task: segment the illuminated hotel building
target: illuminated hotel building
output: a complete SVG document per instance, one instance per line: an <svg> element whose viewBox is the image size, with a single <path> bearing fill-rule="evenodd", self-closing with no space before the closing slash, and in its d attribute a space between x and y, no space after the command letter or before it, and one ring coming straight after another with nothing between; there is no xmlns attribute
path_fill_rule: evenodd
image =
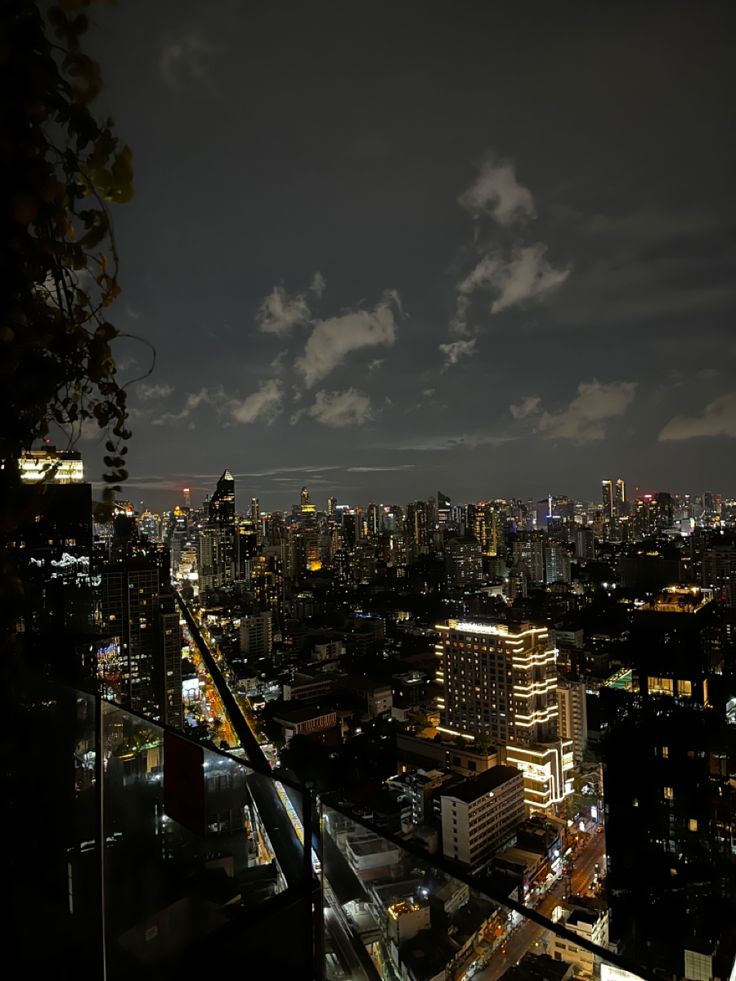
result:
<svg viewBox="0 0 736 981"><path fill-rule="evenodd" d="M437 679L444 685L444 696L439 700L442 723L439 729L471 739L483 735L504 748L505 761L523 771L525 802L529 808L546 809L553 807L564 799L573 764L572 741L558 739L556 650L550 645L547 628L522 626L515 630L505 625L453 620L437 626L440 636L437 652L442 660Z"/></svg>
<svg viewBox="0 0 736 981"><path fill-rule="evenodd" d="M550 644L547 629L527 626L516 631L504 625L451 620L437 626L441 640L437 650L441 657L440 680L444 681L445 696L440 705L447 730L469 736L484 735L502 746L513 740L536 741L555 738L557 734L556 651Z"/></svg>

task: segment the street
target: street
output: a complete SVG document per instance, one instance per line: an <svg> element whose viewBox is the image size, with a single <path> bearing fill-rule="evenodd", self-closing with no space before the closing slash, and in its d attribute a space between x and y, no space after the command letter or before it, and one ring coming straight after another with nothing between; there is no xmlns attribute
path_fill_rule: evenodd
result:
<svg viewBox="0 0 736 981"><path fill-rule="evenodd" d="M509 967L517 963L530 950L536 953L543 953L542 939L546 932L544 928L528 920L523 920L508 936L505 942L506 954L502 956L501 948L505 945L501 942L492 955L488 966L473 976L481 981L497 981ZM573 872L571 878L571 889L573 894L585 895L591 885L596 865L602 866L605 850L605 835L593 834L575 858ZM555 907L564 898L565 882L564 878L559 878L536 906L537 911L550 918Z"/></svg>

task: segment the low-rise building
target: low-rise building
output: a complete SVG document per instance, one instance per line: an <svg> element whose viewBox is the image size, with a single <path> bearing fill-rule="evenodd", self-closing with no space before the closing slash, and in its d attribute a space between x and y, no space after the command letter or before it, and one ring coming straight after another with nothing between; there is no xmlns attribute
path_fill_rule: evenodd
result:
<svg viewBox="0 0 736 981"><path fill-rule="evenodd" d="M363 677L349 675L340 679L339 686L356 696L364 703L369 717L373 718L391 712L393 693L390 685Z"/></svg>
<svg viewBox="0 0 736 981"><path fill-rule="evenodd" d="M491 768L501 762L496 748L478 749L472 741L459 745L453 740L439 733L441 739L429 739L407 733L397 733L397 746L398 768L399 773L417 768L430 769L446 769L465 777L472 777Z"/></svg>
<svg viewBox="0 0 736 981"><path fill-rule="evenodd" d="M562 923L571 931L604 949L609 945L609 909L590 904L580 905L573 903L569 906L557 906L553 913L553 920ZM598 975L601 958L571 941L554 934L550 952L554 959L564 961L591 977Z"/></svg>
<svg viewBox="0 0 736 981"><path fill-rule="evenodd" d="M284 734L284 741L288 744L292 737L297 734L311 736L324 733L333 729L337 735L337 718L335 710L322 709L316 706L282 712L274 718L274 722L283 728Z"/></svg>
<svg viewBox="0 0 736 981"><path fill-rule="evenodd" d="M356 875L362 880L380 879L388 877L401 860L401 850L385 838L368 831L348 835L345 844L347 858Z"/></svg>
<svg viewBox="0 0 736 981"><path fill-rule="evenodd" d="M309 701L321 698L334 688L335 681L334 676L328 676L320 674L311 674L296 672L290 682L283 684L283 697L285 701Z"/></svg>

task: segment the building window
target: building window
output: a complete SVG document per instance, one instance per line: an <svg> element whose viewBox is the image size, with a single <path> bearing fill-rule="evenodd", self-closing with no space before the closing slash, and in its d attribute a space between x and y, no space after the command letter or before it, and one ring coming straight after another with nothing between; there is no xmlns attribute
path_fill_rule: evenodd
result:
<svg viewBox="0 0 736 981"><path fill-rule="evenodd" d="M670 801L674 799L674 789L670 786L666 786L663 788L664 798L666 800L670 800Z"/></svg>
<svg viewBox="0 0 736 981"><path fill-rule="evenodd" d="M669 758L669 750L668 746L662 746L661 749L661 755L663 759L665 759Z"/></svg>
<svg viewBox="0 0 736 981"><path fill-rule="evenodd" d="M690 818L688 821L688 830L691 832L697 832L698 828L698 821L694 818Z"/></svg>
<svg viewBox="0 0 736 981"><path fill-rule="evenodd" d="M692 682L688 680L678 680L678 696L682 698L692 698L693 690Z"/></svg>
<svg viewBox="0 0 736 981"><path fill-rule="evenodd" d="M674 684L672 678L652 677L647 677L649 694L658 694L670 696L674 694Z"/></svg>

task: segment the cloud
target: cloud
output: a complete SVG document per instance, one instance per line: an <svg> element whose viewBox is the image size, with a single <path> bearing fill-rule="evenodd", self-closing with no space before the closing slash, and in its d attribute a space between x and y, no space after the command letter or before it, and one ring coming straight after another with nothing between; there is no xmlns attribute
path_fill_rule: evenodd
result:
<svg viewBox="0 0 736 981"><path fill-rule="evenodd" d="M588 383L580 383L577 395L563 411L556 413L544 412L538 422L537 431L547 438L561 438L585 442L603 439L606 433L606 424L611 418L622 416L634 399L637 383L618 381L604 384L594 380Z"/></svg>
<svg viewBox="0 0 736 981"><path fill-rule="evenodd" d="M173 386L166 384L154 384L150 385L145 383L139 383L136 388L138 396L142 401L146 401L166 398L173 394L174 390Z"/></svg>
<svg viewBox="0 0 736 981"><path fill-rule="evenodd" d="M356 473L389 472L396 472L410 470L415 468L415 464L404 464L402 465L374 466L355 466L346 468L347 472Z"/></svg>
<svg viewBox="0 0 736 981"><path fill-rule="evenodd" d="M309 287L309 291L311 292L319 299L321 298L326 288L326 278L318 271L316 271L313 276L312 280Z"/></svg>
<svg viewBox="0 0 736 981"><path fill-rule="evenodd" d="M496 314L513 306L534 300L542 300L549 292L563 283L569 276L570 268L554 268L546 258L547 247L541 242L530 246L517 246L513 250L510 258L506 258L499 252L486 254L457 286L456 312L451 322L451 334L463 336L468 334L468 318L473 295L478 292L494 292L496 296L490 306L490 314Z"/></svg>
<svg viewBox="0 0 736 981"><path fill-rule="evenodd" d="M509 406L510 412L514 419L521 420L539 411L541 401L540 397L534 396L527 396L518 404L513 404Z"/></svg>
<svg viewBox="0 0 736 981"><path fill-rule="evenodd" d="M364 424L372 418L370 400L368 396L351 387L343 392L329 392L322 390L316 393L315 402L312 407L308 410L308 414L322 424L334 428L342 428L353 425L360 426Z"/></svg>
<svg viewBox="0 0 736 981"><path fill-rule="evenodd" d="M222 45L213 42L207 38L203 32L195 28L191 28L176 35L170 35L164 39L159 64L162 77L169 87L176 88L187 82L200 82L206 79L216 58L223 50Z"/></svg>
<svg viewBox="0 0 736 981"><path fill-rule="evenodd" d="M497 162L492 154L488 154L481 165L478 176L471 186L458 197L459 203L475 220L484 214L491 217L504 226L519 220L527 220L535 217L535 209L531 192L517 181L513 165L508 162Z"/></svg>
<svg viewBox="0 0 736 981"><path fill-rule="evenodd" d="M165 413L160 417L152 420L152 425L163 425L167 423L183 420L202 405L211 405L218 409L220 408L226 399L226 397L222 389L218 389L215 393L211 393L205 386L197 393L189 393L186 397L184 405L180 411L176 413Z"/></svg>
<svg viewBox="0 0 736 981"><path fill-rule="evenodd" d="M272 423L281 410L283 398L283 387L280 381L272 379L263 382L258 390L252 393L241 401L233 400L228 404L229 412L235 421L244 424L252 423L258 420L263 420L268 423Z"/></svg>
<svg viewBox="0 0 736 981"><path fill-rule="evenodd" d="M373 310L358 310L317 322L306 344L303 354L296 361L295 368L302 375L305 385L310 388L331 373L354 350L382 345L391 346L395 342L396 328L394 308L401 312L400 298L395 291L388 291Z"/></svg>
<svg viewBox="0 0 736 981"><path fill-rule="evenodd" d="M476 339L470 340L460 340L439 345L439 350L445 355L445 360L443 370L451 366L456 364L465 357L473 357L476 353Z"/></svg>
<svg viewBox="0 0 736 981"><path fill-rule="evenodd" d="M310 321L309 307L303 294L288 295L282 286L276 286L268 296L261 303L256 314L256 325L261 332L280 335L286 333L296 326L300 326Z"/></svg>
<svg viewBox="0 0 736 981"><path fill-rule="evenodd" d="M496 434L477 433L463 433L444 436L435 436L424 438L419 438L414 442L404 444L398 447L392 445L391 449L399 449L403 451L426 452L448 451L458 449L474 449L480 446L497 446L516 440L516 436Z"/></svg>
<svg viewBox="0 0 736 981"><path fill-rule="evenodd" d="M728 393L717 398L705 406L700 415L692 416L676 416L665 425L658 437L658 441L672 441L703 437L736 437L736 393Z"/></svg>

